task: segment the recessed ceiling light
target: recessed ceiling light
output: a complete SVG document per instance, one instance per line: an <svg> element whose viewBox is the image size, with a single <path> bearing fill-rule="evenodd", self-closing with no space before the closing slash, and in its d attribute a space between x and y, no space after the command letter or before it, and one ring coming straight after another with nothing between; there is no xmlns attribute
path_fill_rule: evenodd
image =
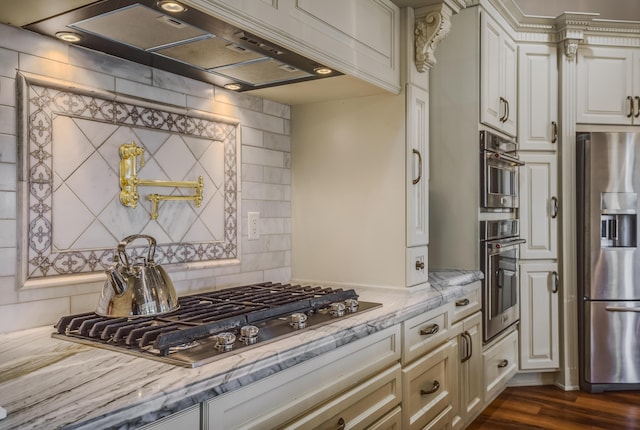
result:
<svg viewBox="0 0 640 430"><path fill-rule="evenodd" d="M186 11L186 7L183 5L175 1L168 0L164 0L157 3L160 8L168 12L174 13L178 13Z"/></svg>
<svg viewBox="0 0 640 430"><path fill-rule="evenodd" d="M231 90L236 91L242 88L243 87L239 84L235 83L231 83L223 85L225 88Z"/></svg>
<svg viewBox="0 0 640 430"><path fill-rule="evenodd" d="M60 39L67 42L74 43L78 42L83 38L80 34L72 32L63 31L55 33L55 36Z"/></svg>
<svg viewBox="0 0 640 430"><path fill-rule="evenodd" d="M314 69L314 71L315 73L321 75L325 75L333 73L333 70L327 67L318 67Z"/></svg>

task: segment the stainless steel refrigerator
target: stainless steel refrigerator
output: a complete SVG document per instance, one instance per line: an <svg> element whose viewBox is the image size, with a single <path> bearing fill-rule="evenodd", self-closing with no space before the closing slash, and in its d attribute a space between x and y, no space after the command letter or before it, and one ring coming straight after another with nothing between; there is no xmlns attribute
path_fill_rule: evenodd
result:
<svg viewBox="0 0 640 430"><path fill-rule="evenodd" d="M637 248L638 240L637 222L640 187L640 133L610 132L577 133L577 174L578 290L580 385L583 390L593 392L628 389L640 389L640 253Z"/></svg>

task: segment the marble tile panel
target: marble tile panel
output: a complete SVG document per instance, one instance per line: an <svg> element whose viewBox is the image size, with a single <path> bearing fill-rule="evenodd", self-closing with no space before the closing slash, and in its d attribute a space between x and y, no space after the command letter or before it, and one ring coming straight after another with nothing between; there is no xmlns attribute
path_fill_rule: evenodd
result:
<svg viewBox="0 0 640 430"><path fill-rule="evenodd" d="M278 102L265 99L263 103L263 112L272 115L288 119L290 119L291 115L291 109L289 105L283 104Z"/></svg>
<svg viewBox="0 0 640 430"><path fill-rule="evenodd" d="M5 276L0 278L0 305L14 304L19 302L15 276Z"/></svg>
<svg viewBox="0 0 640 430"><path fill-rule="evenodd" d="M284 166L284 152L248 146L242 146L242 160L243 164L253 164L265 166L283 168Z"/></svg>
<svg viewBox="0 0 640 430"><path fill-rule="evenodd" d="M0 247L15 247L17 242L17 224L16 220L0 220Z"/></svg>
<svg viewBox="0 0 640 430"><path fill-rule="evenodd" d="M15 135L9 134L0 134L0 162L7 163L16 163L17 159L17 139Z"/></svg>
<svg viewBox="0 0 640 430"><path fill-rule="evenodd" d="M270 149L286 152L291 152L291 137L288 135L272 133L264 133L264 147Z"/></svg>
<svg viewBox="0 0 640 430"><path fill-rule="evenodd" d="M0 248L0 277L5 276L15 276L16 272L17 258L17 250L15 246Z"/></svg>
<svg viewBox="0 0 640 430"><path fill-rule="evenodd" d="M246 182L243 184L244 188L244 198L249 199L276 200L283 200L285 192L284 188L285 186L274 184L269 184L250 182Z"/></svg>
<svg viewBox="0 0 640 430"><path fill-rule="evenodd" d="M286 267L284 268L268 269L264 271L264 279L273 282L290 283L291 279L291 267Z"/></svg>
<svg viewBox="0 0 640 430"><path fill-rule="evenodd" d="M276 235L271 234L271 235L264 235L265 247L266 251L270 252L277 251L282 251L291 250L291 236L288 234Z"/></svg>
<svg viewBox="0 0 640 430"><path fill-rule="evenodd" d="M0 190L7 191L15 191L17 188L17 168L16 164L12 163L0 163Z"/></svg>
<svg viewBox="0 0 640 430"><path fill-rule="evenodd" d="M80 295L71 296L70 301L70 313L74 314L79 313L91 312L95 311L101 295L98 291L97 293L84 294Z"/></svg>
<svg viewBox="0 0 640 430"><path fill-rule="evenodd" d="M262 216L266 218L290 218L292 210L290 201L265 201L263 204L263 209Z"/></svg>
<svg viewBox="0 0 640 430"><path fill-rule="evenodd" d="M287 234L286 229L286 222L287 218L273 218L261 217L261 230L262 234L267 235L272 235Z"/></svg>
<svg viewBox="0 0 640 430"><path fill-rule="evenodd" d="M0 133L5 134L16 135L16 114L17 116L16 108L11 106L6 106L0 105Z"/></svg>
<svg viewBox="0 0 640 430"><path fill-rule="evenodd" d="M118 77L133 81L151 85L152 83L152 68L147 66L113 56L74 46L70 46L68 54L69 64L95 71L114 77Z"/></svg>
<svg viewBox="0 0 640 430"><path fill-rule="evenodd" d="M242 271L245 272L260 270L279 268L287 266L286 261L286 251L273 251L275 252L270 252L254 254L248 254L244 255L241 264Z"/></svg>
<svg viewBox="0 0 640 430"><path fill-rule="evenodd" d="M4 77L14 78L16 75L16 71L18 68L18 60L19 56L17 51L11 50L4 48L0 48L0 76L6 76ZM2 37L2 35L7 26L0 24L0 40L9 40Z"/></svg>
<svg viewBox="0 0 640 430"><path fill-rule="evenodd" d="M152 69L152 84L156 87L183 93L190 95L207 98L214 98L214 92L213 85L205 82L199 81L172 73L157 69Z"/></svg>
<svg viewBox="0 0 640 430"><path fill-rule="evenodd" d="M243 93L239 93L215 86L214 89L214 99L216 106L218 103L229 104L244 109L262 112L263 108L263 99Z"/></svg>
<svg viewBox="0 0 640 430"><path fill-rule="evenodd" d="M66 182L69 187L78 198L91 212L95 216L99 215L108 205L111 201L118 193L119 176L114 172L112 168L97 152L93 152L83 163L78 165ZM54 202L54 204L59 203L65 204L62 202Z"/></svg>
<svg viewBox="0 0 640 430"><path fill-rule="evenodd" d="M0 105L16 106L16 94L15 87L16 89L15 79L11 78L5 77L0 76Z"/></svg>
<svg viewBox="0 0 640 430"><path fill-rule="evenodd" d="M291 169L276 168L270 167L264 167L264 183L278 184L289 185L291 184Z"/></svg>
<svg viewBox="0 0 640 430"><path fill-rule="evenodd" d="M114 88L114 78L106 74L96 72L92 72L80 67L72 66L60 59L55 54L49 58L45 58L20 52L19 58L21 71L29 72L72 83L78 85L82 85L86 87L112 91Z"/></svg>
<svg viewBox="0 0 640 430"><path fill-rule="evenodd" d="M54 252L65 251L71 248L75 239L81 235L91 224L95 220L94 216L91 212L73 192L68 186L63 185L54 192L51 217L52 217L54 228L52 228L52 242Z"/></svg>
<svg viewBox="0 0 640 430"><path fill-rule="evenodd" d="M5 333L26 329L36 326L51 325L58 321L61 316L69 314L70 312L69 297L39 301L5 305L0 306L0 332Z"/></svg>
<svg viewBox="0 0 640 430"><path fill-rule="evenodd" d="M255 182L264 182L264 173L265 169L263 166L252 164L242 163L242 175L241 177L242 181Z"/></svg>
<svg viewBox="0 0 640 430"><path fill-rule="evenodd" d="M186 94L168 90L167 90L122 78L116 78L115 85L115 91L124 94L145 99L155 100L167 104L182 107L186 107Z"/></svg>
<svg viewBox="0 0 640 430"><path fill-rule="evenodd" d="M16 191L0 191L0 219L16 219Z"/></svg>
<svg viewBox="0 0 640 430"><path fill-rule="evenodd" d="M216 289L249 284L263 282L265 281L264 274L262 270L258 270L249 272L242 268L242 272L237 274L233 274L220 276L216 277Z"/></svg>
<svg viewBox="0 0 640 430"><path fill-rule="evenodd" d="M265 146L264 145L264 132L260 130L249 127L242 126L240 127L241 133L242 145L261 147Z"/></svg>
<svg viewBox="0 0 640 430"><path fill-rule="evenodd" d="M72 117L59 115L54 117L52 127L52 137L54 142L59 144L52 145L52 165L54 173L60 176L63 181L67 180L71 174L95 152L95 148L82 130L77 125L76 121Z"/></svg>
<svg viewBox="0 0 640 430"><path fill-rule="evenodd" d="M0 41L10 41L10 43L6 43L7 47L18 52L28 52L35 56L45 58L49 58L64 62L68 61L68 51L69 45L56 39L2 24L0 24ZM6 75L11 77L16 73Z"/></svg>
<svg viewBox="0 0 640 430"><path fill-rule="evenodd" d="M284 129L283 119L281 118L246 109L241 108L235 105L221 102L216 100L216 101L213 105L213 113L237 119L244 125L253 128L274 133L283 133Z"/></svg>

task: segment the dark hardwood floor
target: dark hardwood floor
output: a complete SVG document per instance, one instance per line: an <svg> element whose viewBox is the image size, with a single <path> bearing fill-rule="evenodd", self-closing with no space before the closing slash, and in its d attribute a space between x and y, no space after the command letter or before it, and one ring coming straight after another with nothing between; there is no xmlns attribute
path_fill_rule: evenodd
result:
<svg viewBox="0 0 640 430"><path fill-rule="evenodd" d="M466 430L505 430L548 429L571 430L598 429L613 430L640 429L640 391L609 392L601 394L591 394L580 391L564 391L554 386L538 386L534 387L514 387L508 388L492 402Z"/></svg>

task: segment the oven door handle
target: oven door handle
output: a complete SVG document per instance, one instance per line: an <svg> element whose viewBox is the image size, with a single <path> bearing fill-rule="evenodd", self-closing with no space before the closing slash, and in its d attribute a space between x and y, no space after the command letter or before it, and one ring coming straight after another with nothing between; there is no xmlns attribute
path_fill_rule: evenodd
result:
<svg viewBox="0 0 640 430"><path fill-rule="evenodd" d="M504 240L500 241L496 241L488 244L489 248L498 251L498 252L503 251L518 245L526 243L526 239L518 238L519 239Z"/></svg>
<svg viewBox="0 0 640 430"><path fill-rule="evenodd" d="M526 163L513 156L503 153L495 152L491 151L487 151L487 158L494 160L504 161L512 165L519 166L524 166Z"/></svg>

